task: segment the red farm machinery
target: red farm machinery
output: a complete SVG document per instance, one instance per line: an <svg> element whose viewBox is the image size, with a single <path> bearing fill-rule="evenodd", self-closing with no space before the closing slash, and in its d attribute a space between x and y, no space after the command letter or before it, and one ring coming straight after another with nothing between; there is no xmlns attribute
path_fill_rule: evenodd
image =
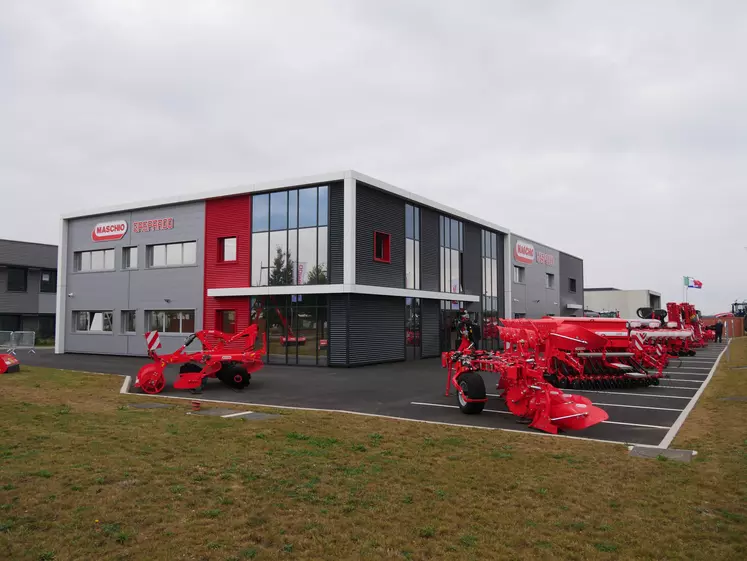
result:
<svg viewBox="0 0 747 561"><path fill-rule="evenodd" d="M201 392L209 378L216 378L230 387L241 390L250 384L251 374L263 368L262 356L266 353L266 337L260 349L254 349L258 333L258 324L253 324L236 334L228 334L215 330L203 330L188 336L181 347L171 354L158 355L157 349L161 348L160 338L157 331L149 332L145 335L149 357L154 361L140 368L135 386L145 393L150 394L160 393L166 385L164 370L167 366L180 364L179 375L173 385L175 389L189 390L195 393ZM187 352L187 348L196 340L201 343L202 349L194 352Z"/></svg>

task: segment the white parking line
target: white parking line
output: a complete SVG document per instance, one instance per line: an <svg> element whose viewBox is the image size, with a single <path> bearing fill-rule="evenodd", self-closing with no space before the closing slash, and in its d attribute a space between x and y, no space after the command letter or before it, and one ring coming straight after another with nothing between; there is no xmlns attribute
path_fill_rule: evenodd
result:
<svg viewBox="0 0 747 561"><path fill-rule="evenodd" d="M621 407L626 408L646 409L651 410L667 411L676 412L680 412L684 409L664 408L660 407L642 406L622 404L614 404L608 403L594 402L594 405L601 406Z"/></svg>
<svg viewBox="0 0 747 561"><path fill-rule="evenodd" d="M669 378L665 378L667 379L662 379L663 382L664 380L669 381L682 382L697 383L701 383L706 380L695 380L685 379Z"/></svg>
<svg viewBox="0 0 747 561"><path fill-rule="evenodd" d="M651 425L609 421L602 421L602 424L609 424L647 428L667 430L671 427L667 426ZM453 409L458 409L458 405L438 404L423 402L411 402L411 405L424 406L437 407ZM483 409L483 412L505 414L514 415L510 411L506 411L487 409Z"/></svg>
<svg viewBox="0 0 747 561"><path fill-rule="evenodd" d="M221 416L223 418L228 418L246 415L254 413L251 411L241 411L243 412L234 413Z"/></svg>
<svg viewBox="0 0 747 561"><path fill-rule="evenodd" d="M671 370L669 371L664 371L663 374L666 375L676 375L695 376L699 376L705 378L707 377L707 373L700 373L684 371Z"/></svg>

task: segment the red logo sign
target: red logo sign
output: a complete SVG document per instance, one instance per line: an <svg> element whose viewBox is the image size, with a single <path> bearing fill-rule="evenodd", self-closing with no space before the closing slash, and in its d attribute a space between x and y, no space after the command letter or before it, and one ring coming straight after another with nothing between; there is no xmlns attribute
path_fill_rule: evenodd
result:
<svg viewBox="0 0 747 561"><path fill-rule="evenodd" d="M550 266L555 266L555 257L551 254L541 252L537 251L536 258L537 263L544 264Z"/></svg>
<svg viewBox="0 0 747 561"><path fill-rule="evenodd" d="M534 262L535 256L535 250L533 245L526 242L521 241L517 241L515 247L514 256L517 261L529 264Z"/></svg>
<svg viewBox="0 0 747 561"><path fill-rule="evenodd" d="M92 232L92 240L96 242L119 240L123 238L127 232L128 228L127 222L123 220L96 224Z"/></svg>
<svg viewBox="0 0 747 561"><path fill-rule="evenodd" d="M174 218L161 218L163 219L158 219L133 222L133 232L137 233L164 230L169 230L174 228Z"/></svg>

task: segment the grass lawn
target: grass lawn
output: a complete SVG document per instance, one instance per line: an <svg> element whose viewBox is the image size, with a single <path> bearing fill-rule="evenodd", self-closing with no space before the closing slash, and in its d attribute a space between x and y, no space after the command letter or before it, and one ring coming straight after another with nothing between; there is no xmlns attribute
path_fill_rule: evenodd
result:
<svg viewBox="0 0 747 561"><path fill-rule="evenodd" d="M126 404L152 399L118 395L122 378L29 368L18 374L0 376L0 560L125 559L162 560L325 559L702 559L715 560L747 559L747 402L719 400L725 396L747 396L747 369L729 368L747 364L747 337L732 344L731 362L722 366L672 446L699 450L692 464L631 458L623 446L556 438L313 412L283 412L279 418L256 422L185 415L189 402L169 400L172 410L134 410Z"/></svg>

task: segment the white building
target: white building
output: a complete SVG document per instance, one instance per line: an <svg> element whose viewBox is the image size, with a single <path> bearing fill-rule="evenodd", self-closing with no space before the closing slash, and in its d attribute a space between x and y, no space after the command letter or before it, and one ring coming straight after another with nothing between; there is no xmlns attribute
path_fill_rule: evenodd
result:
<svg viewBox="0 0 747 561"><path fill-rule="evenodd" d="M601 312L619 312L620 317L626 319L638 318L637 309L646 307L658 309L662 308L661 301L661 293L646 289L638 290L622 290L615 288L584 288L584 302L586 311Z"/></svg>

